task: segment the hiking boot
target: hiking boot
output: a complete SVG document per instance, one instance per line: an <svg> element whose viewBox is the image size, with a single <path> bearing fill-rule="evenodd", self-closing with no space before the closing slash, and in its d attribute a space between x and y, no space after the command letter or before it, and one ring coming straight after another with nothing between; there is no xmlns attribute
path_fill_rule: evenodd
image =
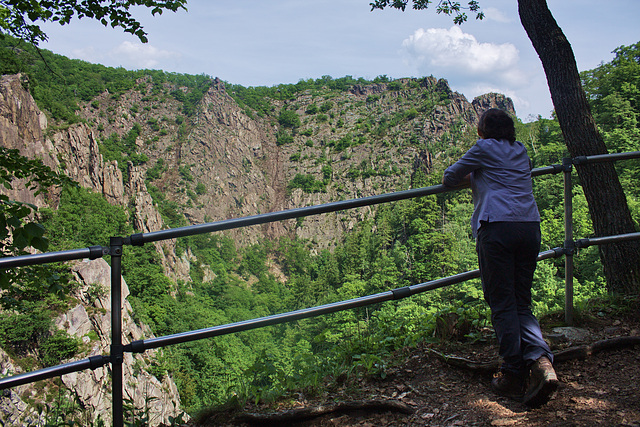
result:
<svg viewBox="0 0 640 427"><path fill-rule="evenodd" d="M517 400L521 400L524 394L525 388L525 382L523 377L509 372L497 372L491 382L491 389L498 395Z"/></svg>
<svg viewBox="0 0 640 427"><path fill-rule="evenodd" d="M546 357L542 356L532 365L530 373L530 384L528 389L524 396L523 401L526 405L532 408L536 408L545 404L549 401L551 397L558 387L559 382L555 371L550 360Z"/></svg>

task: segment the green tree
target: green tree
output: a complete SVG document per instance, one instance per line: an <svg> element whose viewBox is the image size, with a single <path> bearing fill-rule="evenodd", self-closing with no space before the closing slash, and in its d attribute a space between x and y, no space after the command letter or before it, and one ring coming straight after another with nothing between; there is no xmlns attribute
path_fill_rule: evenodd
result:
<svg viewBox="0 0 640 427"><path fill-rule="evenodd" d="M41 29L39 25L48 22L56 22L62 25L68 24L74 18L80 19L85 18L95 19L105 26L118 27L138 37L143 43L147 41L147 33L143 30L142 26L131 14L129 9L135 6L143 6L151 9L153 15L162 14L164 10L176 11L180 9L185 9L186 0L128 0L124 1L104 0L91 1L61 0L4 0L0 5L0 35L7 34L24 40L35 45L47 40L47 36Z"/></svg>
<svg viewBox="0 0 640 427"><path fill-rule="evenodd" d="M517 0L521 22L542 62L555 110L569 153L574 157L607 153L607 148L592 116L585 91L582 86L573 51L569 42L549 10L546 0ZM588 202L596 236L605 236L636 232L636 225L632 218L625 195L614 167L610 162L590 165L580 165L576 168ZM640 294L640 240L599 246L609 291L615 293ZM439 0L436 12L454 16L454 21L459 24L468 19L459 2ZM382 9L389 7L404 10L410 0L376 0L371 3L372 9ZM414 9L426 9L432 0L411 0ZM468 7L478 18L482 18L477 1L469 1Z"/></svg>
<svg viewBox="0 0 640 427"><path fill-rule="evenodd" d="M636 151L640 149L640 42L630 46L622 46L614 50L615 57L611 62L601 65L593 70L587 71L581 74L595 120L609 149L617 151Z"/></svg>
<svg viewBox="0 0 640 427"><path fill-rule="evenodd" d="M29 247L41 251L47 250L49 243L44 234L45 229L39 222L33 219L34 215L37 211L37 206L12 200L6 195L0 194L0 257L22 255L27 254ZM72 185L72 181L67 177L52 170L40 161L29 159L19 154L18 150L0 147L0 183L6 190L11 190L15 179L23 180L24 187L33 191L37 195L47 191L51 188L65 184ZM0 288L3 292L2 301L3 306L12 305L30 293L28 283L44 282L53 277L52 273L37 267L25 267L20 270L14 269L0 272Z"/></svg>
<svg viewBox="0 0 640 427"><path fill-rule="evenodd" d="M300 118L295 111L290 110L286 110L282 109L280 113L278 119L279 124L284 127L294 129L298 128L301 124Z"/></svg>

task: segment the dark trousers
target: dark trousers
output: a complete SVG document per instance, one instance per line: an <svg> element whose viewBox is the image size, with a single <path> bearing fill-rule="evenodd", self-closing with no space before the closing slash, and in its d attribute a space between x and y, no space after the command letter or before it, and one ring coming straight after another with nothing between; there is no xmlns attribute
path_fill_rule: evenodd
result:
<svg viewBox="0 0 640 427"><path fill-rule="evenodd" d="M531 310L531 288L541 241L540 225L536 222L482 222L477 238L476 244L484 296L491 310L492 321L499 344L499 353L503 361L502 370L511 372L518 375L524 375L529 365L542 356L547 356L553 362L553 354L544 340L537 320Z"/></svg>

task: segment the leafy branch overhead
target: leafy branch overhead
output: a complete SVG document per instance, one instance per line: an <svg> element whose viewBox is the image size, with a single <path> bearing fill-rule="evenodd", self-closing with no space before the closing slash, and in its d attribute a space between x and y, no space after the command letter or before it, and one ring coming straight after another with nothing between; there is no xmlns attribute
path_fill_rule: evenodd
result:
<svg viewBox="0 0 640 427"><path fill-rule="evenodd" d="M460 2L448 0L439 0L436 7L436 12L448 15L454 15L454 23L461 24L467 20L466 9L476 14L476 19L483 20L484 14L480 9L478 1L474 0L468 0L468 6L461 6ZM373 10L378 9L383 9L387 7L398 9L404 12L410 0L376 0L370 4ZM422 10L427 9L434 0L412 0L413 9L418 10Z"/></svg>
<svg viewBox="0 0 640 427"><path fill-rule="evenodd" d="M165 9L175 12L181 9L186 10L186 0L80 0L0 0L0 37L6 34L22 39L35 45L47 40L47 35L41 30L39 23L56 22L62 25L68 24L73 19L89 18L97 20L105 26L118 27L138 37L143 44L147 42L147 33L143 30L142 26L132 15L129 9L134 6L143 6L151 9L153 15L162 14Z"/></svg>

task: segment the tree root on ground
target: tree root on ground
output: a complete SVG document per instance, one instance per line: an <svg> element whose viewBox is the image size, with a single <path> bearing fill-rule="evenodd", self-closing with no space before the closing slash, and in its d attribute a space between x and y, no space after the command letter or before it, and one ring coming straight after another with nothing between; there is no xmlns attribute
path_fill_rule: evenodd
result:
<svg viewBox="0 0 640 427"><path fill-rule="evenodd" d="M312 407L295 409L274 413L246 413L238 416L235 420L252 424L267 424L271 425L280 424L288 424L294 422L298 422L317 417L333 413L381 412L397 412L407 414L412 414L415 410L408 405L395 400L376 399L372 400L343 402Z"/></svg>
<svg viewBox="0 0 640 427"><path fill-rule="evenodd" d="M573 347L560 351L554 354L554 363L560 363L576 359L584 359L602 351L625 348L636 345L640 345L640 336L625 336L608 339L598 341L593 344ZM499 361L495 360L486 362L481 362L475 361L462 357L447 355L432 349L428 350L447 364L455 367L483 373L491 373L496 371L499 367Z"/></svg>
<svg viewBox="0 0 640 427"><path fill-rule="evenodd" d="M415 410L408 405L397 400L375 399L373 400L342 402L331 404L287 410L275 413L246 413L236 416L236 421L257 425L287 425L334 413L351 414L365 412L397 412L411 415ZM560 363L576 359L583 359L603 351L624 348L640 344L640 336L626 336L598 341L593 344L573 347L554 353L555 363ZM445 354L432 349L427 349L448 365L485 374L494 373L499 367L499 361L478 362L462 357Z"/></svg>

